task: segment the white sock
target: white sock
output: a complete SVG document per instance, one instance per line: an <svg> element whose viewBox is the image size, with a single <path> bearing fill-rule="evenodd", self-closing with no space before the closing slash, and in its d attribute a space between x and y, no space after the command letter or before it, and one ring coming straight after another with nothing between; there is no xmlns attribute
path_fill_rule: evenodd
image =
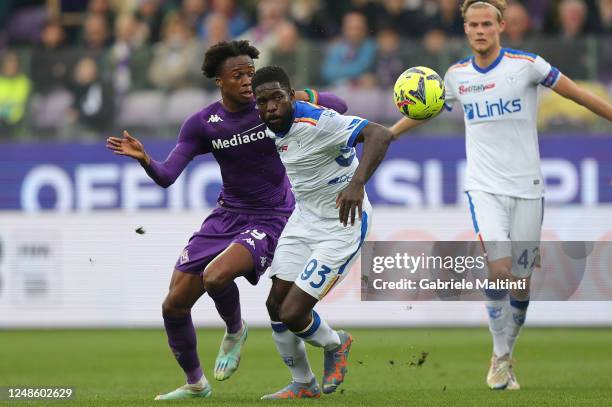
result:
<svg viewBox="0 0 612 407"><path fill-rule="evenodd" d="M296 335L313 346L322 347L327 351L337 348L341 342L338 333L334 330L313 310L311 323L306 328L299 332L295 332Z"/></svg>
<svg viewBox="0 0 612 407"><path fill-rule="evenodd" d="M278 352L286 365L289 369L292 375L293 381L300 383L308 383L315 377L310 366L307 355L304 342L292 332L282 323L272 321L272 327L273 331L272 336Z"/></svg>
<svg viewBox="0 0 612 407"><path fill-rule="evenodd" d="M493 341L493 352L498 358L509 353L509 348L505 331L507 323L509 307L508 300L507 298L496 300L492 300L490 299L486 301L486 306L488 314L489 329L492 335Z"/></svg>
<svg viewBox="0 0 612 407"><path fill-rule="evenodd" d="M512 355L513 350L516 340L525 321L529 300L525 301L520 301L512 299L510 301L510 314L508 318L505 330L506 340L510 355Z"/></svg>

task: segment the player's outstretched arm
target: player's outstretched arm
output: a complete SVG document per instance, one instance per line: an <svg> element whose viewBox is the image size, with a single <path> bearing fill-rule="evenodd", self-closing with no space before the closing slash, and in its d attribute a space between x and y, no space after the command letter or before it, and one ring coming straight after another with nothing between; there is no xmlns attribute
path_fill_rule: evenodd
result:
<svg viewBox="0 0 612 407"><path fill-rule="evenodd" d="M573 101L585 107L600 116L612 122L612 104L602 98L579 86L576 83L566 76L562 74L553 90L560 95Z"/></svg>
<svg viewBox="0 0 612 407"><path fill-rule="evenodd" d="M411 119L407 117L403 117L394 124L389 128L393 136L393 141L397 140L402 137L402 135L410 130L415 128L427 122L432 119L421 120L417 120Z"/></svg>
<svg viewBox="0 0 612 407"><path fill-rule="evenodd" d="M346 226L350 218L350 224L354 225L356 212L361 220L362 207L364 195L364 189L365 185L372 175L383 159L393 136L391 132L386 128L376 123L369 122L362 130L358 137L364 141L363 153L358 166L352 178L347 187L338 196L336 202L336 207L339 208L339 220Z"/></svg>
<svg viewBox="0 0 612 407"><path fill-rule="evenodd" d="M152 159L146 152L141 142L124 130L122 138L114 137L109 137L106 143L106 147L111 150L114 154L128 156L138 161L145 170L148 175L160 186L166 188L173 184L193 157L207 151L202 151L198 144L192 141L193 136L191 135L194 131L189 124L192 119L191 117L185 123L181 129L177 145L170 153L164 162L159 162Z"/></svg>

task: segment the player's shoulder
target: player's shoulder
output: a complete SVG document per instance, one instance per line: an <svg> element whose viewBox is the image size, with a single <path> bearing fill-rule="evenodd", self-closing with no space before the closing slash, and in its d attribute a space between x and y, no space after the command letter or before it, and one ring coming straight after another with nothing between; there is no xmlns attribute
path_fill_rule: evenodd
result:
<svg viewBox="0 0 612 407"><path fill-rule="evenodd" d="M345 122L352 117L343 115L333 110L307 102L299 101L295 103L294 124L296 131L307 132L313 134L334 132L347 123Z"/></svg>
<svg viewBox="0 0 612 407"><path fill-rule="evenodd" d="M202 127L206 124L206 118L210 117L210 116L215 114L216 110L211 108L212 105L209 105L194 112L187 116L182 125L186 125Z"/></svg>
<svg viewBox="0 0 612 407"><path fill-rule="evenodd" d="M202 116L205 115L209 114L218 113L222 110L222 104L220 100L219 100L205 106L199 110L199 112Z"/></svg>
<svg viewBox="0 0 612 407"><path fill-rule="evenodd" d="M219 115L213 112L217 110L210 109L211 105L202 108L197 111L192 113L186 117L181 126L179 138L182 141L202 140L202 136L206 136L209 132L208 124L218 119L221 120Z"/></svg>
<svg viewBox="0 0 612 407"><path fill-rule="evenodd" d="M463 69L467 68L471 65L472 61L472 57L468 57L462 59L458 61L453 64L448 68L447 73L449 73Z"/></svg>
<svg viewBox="0 0 612 407"><path fill-rule="evenodd" d="M313 104L308 102L302 101L297 101L295 105L295 109L294 120L295 123L303 123L312 125L317 126L319 121L325 112L329 110L321 106Z"/></svg>
<svg viewBox="0 0 612 407"><path fill-rule="evenodd" d="M202 126L208 123L218 123L222 121L223 111L221 101L216 101L212 103L203 107L198 111L192 115L193 120L197 120Z"/></svg>
<svg viewBox="0 0 612 407"><path fill-rule="evenodd" d="M511 61L521 63L519 62L526 63L535 63L538 58L539 58L537 54L531 53L526 51L513 49L509 48L504 48L503 50L505 59L506 57Z"/></svg>
<svg viewBox="0 0 612 407"><path fill-rule="evenodd" d="M304 101L296 102L294 117L294 124L298 126L301 129L316 133L322 131L324 131L334 124L342 115L330 109Z"/></svg>

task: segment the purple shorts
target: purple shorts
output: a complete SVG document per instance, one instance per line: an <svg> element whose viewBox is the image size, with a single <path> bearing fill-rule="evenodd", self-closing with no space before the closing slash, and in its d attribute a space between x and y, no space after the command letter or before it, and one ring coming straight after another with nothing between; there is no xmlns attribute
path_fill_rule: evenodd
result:
<svg viewBox="0 0 612 407"><path fill-rule="evenodd" d="M193 234L176 263L176 269L183 272L201 275L208 264L232 243L239 243L248 249L252 256L255 267L253 271L245 276L248 281L254 285L258 283L260 277L271 264L274 252L279 238L288 218L284 216L256 215L235 213L222 208L215 208L211 214L205 219L199 231Z"/></svg>

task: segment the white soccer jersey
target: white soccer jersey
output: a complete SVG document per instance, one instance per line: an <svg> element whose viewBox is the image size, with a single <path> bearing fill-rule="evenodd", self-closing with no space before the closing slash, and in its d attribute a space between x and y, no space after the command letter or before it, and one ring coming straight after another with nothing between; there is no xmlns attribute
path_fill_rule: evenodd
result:
<svg viewBox="0 0 612 407"><path fill-rule="evenodd" d="M338 210L335 205L337 194L345 188L352 177L358 165L354 146L356 138L369 120L354 116L344 116L332 110L305 102L295 102L294 123L286 134L275 133L267 129L268 133L275 141L277 149L290 181L297 205L310 211L321 218L338 218Z"/></svg>
<svg viewBox="0 0 612 407"><path fill-rule="evenodd" d="M466 190L479 190L492 193L523 198L540 198L543 194L543 179L541 173L537 129L538 96L537 89L539 85L554 88L560 76L560 72L539 56L525 52L504 48L497 59L488 67L483 69L477 66L473 57L461 61L450 67L445 76L446 106L449 111L457 100L463 106L466 131L466 153L467 159Z"/></svg>

